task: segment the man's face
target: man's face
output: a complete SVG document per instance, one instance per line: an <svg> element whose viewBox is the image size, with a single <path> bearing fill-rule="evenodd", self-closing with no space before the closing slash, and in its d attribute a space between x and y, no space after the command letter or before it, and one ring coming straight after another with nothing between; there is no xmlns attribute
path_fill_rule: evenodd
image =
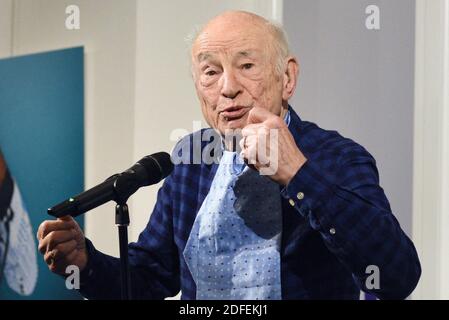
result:
<svg viewBox="0 0 449 320"><path fill-rule="evenodd" d="M223 135L227 129L242 129L247 123L248 112L251 108L257 106L264 108L277 115L281 115L282 103L282 77L276 73L277 58L274 50L272 34L267 34L267 27L253 21L250 17L241 17L234 17L222 18L212 22L203 30L196 40L192 49L192 59L196 90L201 103L203 115L210 126L216 129Z"/></svg>

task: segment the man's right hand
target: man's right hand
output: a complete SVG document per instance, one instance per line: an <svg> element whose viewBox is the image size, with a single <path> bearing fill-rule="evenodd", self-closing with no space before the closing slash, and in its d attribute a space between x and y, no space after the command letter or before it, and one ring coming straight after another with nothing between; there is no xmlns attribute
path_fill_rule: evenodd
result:
<svg viewBox="0 0 449 320"><path fill-rule="evenodd" d="M53 272L61 275L65 275L66 268L70 265L74 265L78 266L81 272L85 268L88 258L86 247L84 234L76 221L70 216L66 216L53 220L48 220L43 222L38 229L37 236L39 243L38 248L49 268Z"/></svg>

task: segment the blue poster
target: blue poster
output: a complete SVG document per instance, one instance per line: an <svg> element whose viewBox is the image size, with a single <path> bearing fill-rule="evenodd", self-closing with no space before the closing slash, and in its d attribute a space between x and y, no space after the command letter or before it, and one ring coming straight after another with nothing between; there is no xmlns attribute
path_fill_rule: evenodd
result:
<svg viewBox="0 0 449 320"><path fill-rule="evenodd" d="M84 187L84 77L83 47L67 49L0 60L0 299L81 299L76 291L67 289L64 279L50 272L37 249L36 231L41 222L50 218L46 212L47 208L71 196L82 192ZM83 228L82 217L77 220Z"/></svg>

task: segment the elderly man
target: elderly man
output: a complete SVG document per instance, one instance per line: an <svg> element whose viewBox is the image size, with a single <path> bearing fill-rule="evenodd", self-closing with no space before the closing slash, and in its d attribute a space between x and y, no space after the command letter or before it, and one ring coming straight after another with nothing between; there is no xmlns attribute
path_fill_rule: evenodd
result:
<svg viewBox="0 0 449 320"><path fill-rule="evenodd" d="M360 289L369 292L382 299L405 298L415 289L421 272L416 250L397 222L381 187L374 159L363 147L333 131L326 131L309 122L302 121L288 103L297 83L298 65L296 59L290 55L283 31L259 16L244 12L226 12L211 20L194 39L191 55L193 77L205 119L218 135L223 152L212 152L219 162L194 164L181 160L159 190L157 202L148 224L137 242L128 245L133 299L161 299L175 295L181 290L183 299L358 299ZM81 293L88 298L99 299L120 298L119 261L96 250L70 216L54 221L45 221L38 230L39 248L52 272L63 274L66 265L75 264L81 268ZM180 141L174 155L188 151L190 161L195 149L194 134ZM223 139L231 129L239 132L238 139ZM202 152L209 145L200 139Z"/></svg>

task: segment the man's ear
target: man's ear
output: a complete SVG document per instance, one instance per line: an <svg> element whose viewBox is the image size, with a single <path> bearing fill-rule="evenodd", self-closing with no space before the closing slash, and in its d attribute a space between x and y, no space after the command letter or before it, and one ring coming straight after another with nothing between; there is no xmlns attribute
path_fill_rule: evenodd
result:
<svg viewBox="0 0 449 320"><path fill-rule="evenodd" d="M291 56L287 58L287 67L283 76L283 88L282 99L285 101L289 100L293 95L297 84L298 75L299 69L299 65L295 57Z"/></svg>

